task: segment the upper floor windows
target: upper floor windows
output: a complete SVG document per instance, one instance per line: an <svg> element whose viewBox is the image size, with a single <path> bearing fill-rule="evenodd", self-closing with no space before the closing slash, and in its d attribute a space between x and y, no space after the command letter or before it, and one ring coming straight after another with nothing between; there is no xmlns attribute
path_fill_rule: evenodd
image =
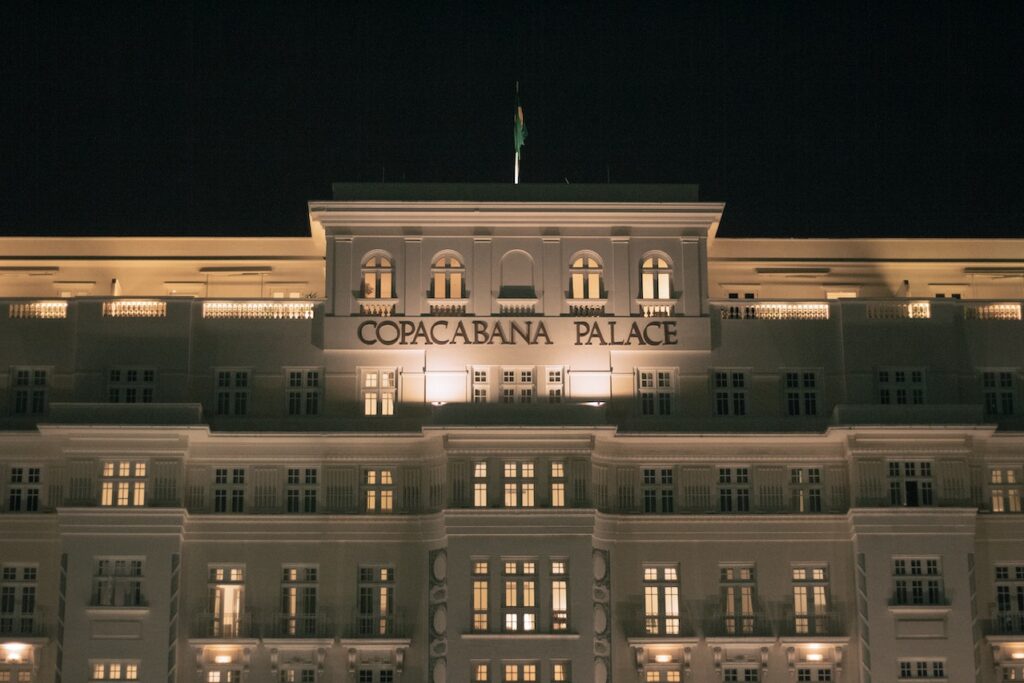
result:
<svg viewBox="0 0 1024 683"><path fill-rule="evenodd" d="M1021 501L1022 487L1016 468L995 468L990 471L990 480L991 512L1022 512Z"/></svg>
<svg viewBox="0 0 1024 683"><path fill-rule="evenodd" d="M982 375L984 405L985 413L989 415L1014 415L1015 390L1014 375L1011 371L984 371Z"/></svg>
<svg viewBox="0 0 1024 683"><path fill-rule="evenodd" d="M925 374L923 369L915 368L882 368L877 371L877 380L879 403L885 405L918 405L925 403Z"/></svg>
<svg viewBox="0 0 1024 683"><path fill-rule="evenodd" d="M321 407L322 390L321 373L319 369L305 369L297 368L287 370L288 383L287 392L287 409L289 415L319 415Z"/></svg>
<svg viewBox="0 0 1024 683"><path fill-rule="evenodd" d="M139 676L139 663L135 661L111 660L95 660L90 663L91 673L90 681L105 681L110 680L114 681L125 680L129 681L138 680Z"/></svg>
<svg viewBox="0 0 1024 683"><path fill-rule="evenodd" d="M41 468L37 467L18 467L10 468L8 494L8 512L35 512L39 510L41 490Z"/></svg>
<svg viewBox="0 0 1024 683"><path fill-rule="evenodd" d="M369 469L364 471L363 483L365 506L365 511L369 513L391 513L394 509L394 496L395 488L393 471L389 469Z"/></svg>
<svg viewBox="0 0 1024 683"><path fill-rule="evenodd" d="M934 505L932 471L932 463L928 461L889 461L890 504L896 506L900 505L910 507Z"/></svg>
<svg viewBox="0 0 1024 683"><path fill-rule="evenodd" d="M140 507L145 505L146 472L147 464L143 462L119 461L115 462L109 461L103 463L101 482L101 506L129 506Z"/></svg>
<svg viewBox="0 0 1024 683"><path fill-rule="evenodd" d="M715 370L713 374L714 394L714 407L715 415L722 416L743 416L747 414L747 380L745 372L738 371Z"/></svg>
<svg viewBox="0 0 1024 683"><path fill-rule="evenodd" d="M680 634L679 587L678 568L674 565L661 565L652 564L643 566L644 610L645 633L653 635L675 635Z"/></svg>
<svg viewBox="0 0 1024 683"><path fill-rule="evenodd" d="M573 260L570 269L570 299L581 300L587 299L594 300L602 298L602 267L597 258L591 255L580 255Z"/></svg>
<svg viewBox="0 0 1024 683"><path fill-rule="evenodd" d="M893 605L945 605L941 567L938 557L902 557L893 559L894 591Z"/></svg>
<svg viewBox="0 0 1024 683"><path fill-rule="evenodd" d="M362 368L361 373L362 377L360 382L364 414L370 416L389 416L394 414L397 387L395 370L391 368Z"/></svg>
<svg viewBox="0 0 1024 683"><path fill-rule="evenodd" d="M21 415L28 414L41 414L46 411L48 402L49 370L45 368L31 367L14 367L12 371L12 395L11 404L13 413Z"/></svg>
<svg viewBox="0 0 1024 683"><path fill-rule="evenodd" d="M818 414L818 384L817 373L810 370L793 370L784 373L785 385L786 414L790 416L814 416Z"/></svg>
<svg viewBox="0 0 1024 683"><path fill-rule="evenodd" d="M215 371L216 383L216 414L241 416L247 413L249 400L250 374L248 370L234 369L219 369Z"/></svg>
<svg viewBox="0 0 1024 683"><path fill-rule="evenodd" d="M673 372L671 368L643 368L637 370L637 393L639 398L641 415L649 416L658 415L664 416L672 414L672 404L673 384L672 380Z"/></svg>
<svg viewBox="0 0 1024 683"><path fill-rule="evenodd" d="M143 597L143 559L103 557L96 560L95 571L93 579L92 606L118 606L137 607L145 604Z"/></svg>
<svg viewBox="0 0 1024 683"><path fill-rule="evenodd" d="M365 299L389 299L394 298L394 261L389 257L382 254L370 255L362 264L362 287L361 296Z"/></svg>
<svg viewBox="0 0 1024 683"><path fill-rule="evenodd" d="M459 257L452 255L442 255L434 260L431 268L432 282L430 298L448 300L465 298L464 286L465 266Z"/></svg>
<svg viewBox="0 0 1024 683"><path fill-rule="evenodd" d="M650 300L657 299L671 299L671 269L666 258L659 256L649 256L643 259L641 266L641 298Z"/></svg>
<svg viewBox="0 0 1024 683"><path fill-rule="evenodd" d="M643 486L642 490L644 510L645 513L670 513L674 511L673 498L674 494L673 473L672 468L645 468L642 473L643 477Z"/></svg>
<svg viewBox="0 0 1024 683"><path fill-rule="evenodd" d="M127 368L119 367L110 369L108 387L108 400L112 403L152 403L154 399L155 370L151 368Z"/></svg>

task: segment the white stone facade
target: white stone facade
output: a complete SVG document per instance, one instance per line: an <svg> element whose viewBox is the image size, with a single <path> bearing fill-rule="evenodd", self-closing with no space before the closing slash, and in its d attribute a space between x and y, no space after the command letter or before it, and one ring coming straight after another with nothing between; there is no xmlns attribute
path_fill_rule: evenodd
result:
<svg viewBox="0 0 1024 683"><path fill-rule="evenodd" d="M717 238L723 204L701 203L687 186L337 186L334 201L311 203L309 238L0 239L0 681L320 682L693 681L1024 681L1023 347L1024 240L802 240Z"/></svg>

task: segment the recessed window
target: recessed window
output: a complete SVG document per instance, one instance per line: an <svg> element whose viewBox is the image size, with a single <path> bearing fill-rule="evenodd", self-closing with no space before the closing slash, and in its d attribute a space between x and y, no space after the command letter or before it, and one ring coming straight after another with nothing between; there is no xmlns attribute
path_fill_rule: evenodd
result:
<svg viewBox="0 0 1024 683"><path fill-rule="evenodd" d="M322 384L321 370L317 368L292 368L286 370L286 402L287 412L289 416L308 415L318 415L321 411L323 389Z"/></svg>
<svg viewBox="0 0 1024 683"><path fill-rule="evenodd" d="M502 600L503 627L506 632L527 631L537 630L536 569L536 562L532 560L517 560L505 559L503 563L502 577L504 586Z"/></svg>
<svg viewBox="0 0 1024 683"><path fill-rule="evenodd" d="M749 467L727 467L718 469L718 489L721 512L749 512L751 496L750 471Z"/></svg>
<svg viewBox="0 0 1024 683"><path fill-rule="evenodd" d="M641 298L650 300L657 299L671 299L671 269L666 259L659 256L648 256L641 262Z"/></svg>
<svg viewBox="0 0 1024 683"><path fill-rule="evenodd" d="M811 565L792 568L794 624L794 633L802 635L830 635L829 623L828 568L822 565Z"/></svg>
<svg viewBox="0 0 1024 683"><path fill-rule="evenodd" d="M364 415L371 416L389 416L394 415L397 389L396 380L396 371L392 368L364 368L360 371L362 376L361 385L362 400L364 407Z"/></svg>
<svg viewBox="0 0 1024 683"><path fill-rule="evenodd" d="M215 373L216 385L215 398L216 414L223 416L231 415L236 416L246 415L248 410L250 387L250 374L248 370L232 369L216 369Z"/></svg>
<svg viewBox="0 0 1024 683"><path fill-rule="evenodd" d="M602 268L595 256L581 255L574 259L570 268L570 297L575 300L590 299L602 299Z"/></svg>
<svg viewBox="0 0 1024 683"><path fill-rule="evenodd" d="M728 565L720 567L721 596L723 601L724 625L725 632L731 635L740 634L751 635L755 633L756 617L754 608L756 580L755 570L752 565Z"/></svg>
<svg viewBox="0 0 1024 683"><path fill-rule="evenodd" d="M674 509L674 493L673 472L672 468L643 468L642 473L642 492L644 509L644 513L672 513Z"/></svg>
<svg viewBox="0 0 1024 683"><path fill-rule="evenodd" d="M504 507L533 507L535 503L535 470L533 462L508 461L503 464Z"/></svg>
<svg viewBox="0 0 1024 683"><path fill-rule="evenodd" d="M982 373L983 396L985 413L989 415L1013 415L1015 406L1015 390L1014 371L986 371Z"/></svg>
<svg viewBox="0 0 1024 683"><path fill-rule="evenodd" d="M941 605L945 603L941 565L938 557L901 557L893 559L894 591L893 605Z"/></svg>
<svg viewBox="0 0 1024 683"><path fill-rule="evenodd" d="M637 395L639 400L640 414L646 416L666 416L672 414L673 392L673 371L668 368L643 368L637 370Z"/></svg>
<svg viewBox="0 0 1024 683"><path fill-rule="evenodd" d="M102 463L101 482L101 506L140 507L145 505L145 499L147 468L147 463L136 461L107 461Z"/></svg>
<svg viewBox="0 0 1024 683"><path fill-rule="evenodd" d="M712 374L714 397L714 414L718 416L745 416L747 412L747 375L744 371L724 370L716 370Z"/></svg>
<svg viewBox="0 0 1024 683"><path fill-rule="evenodd" d="M888 467L890 494L890 505L912 507L934 505L932 470L932 461L888 461Z"/></svg>
<svg viewBox="0 0 1024 683"><path fill-rule="evenodd" d="M1000 467L991 469L989 474L991 511L995 513L1018 513L1022 511L1021 500L1022 487L1018 469L1013 467Z"/></svg>
<svg viewBox="0 0 1024 683"><path fill-rule="evenodd" d="M790 468L790 477L791 507L792 512L809 513L818 513L822 511L822 481L821 468L815 467L807 467L805 468Z"/></svg>
<svg viewBox="0 0 1024 683"><path fill-rule="evenodd" d="M41 487L41 467L15 466L10 468L9 472L7 494L7 511L12 512L36 512L40 510Z"/></svg>
<svg viewBox="0 0 1024 683"><path fill-rule="evenodd" d="M877 371L877 384L879 403L883 405L917 405L925 403L925 374L923 369L917 368L882 368Z"/></svg>
<svg viewBox="0 0 1024 683"><path fill-rule="evenodd" d="M151 368L117 367L110 370L108 376L108 401L112 403L152 403L154 399L155 383L155 370Z"/></svg>
<svg viewBox="0 0 1024 683"><path fill-rule="evenodd" d="M363 483L365 506L365 511L369 513L390 513L394 511L394 497L395 487L393 469L369 469L364 471Z"/></svg>
<svg viewBox="0 0 1024 683"><path fill-rule="evenodd" d="M363 262L362 271L362 287L361 296L365 299L387 299L394 298L394 263L390 257L378 254L370 256Z"/></svg>
<svg viewBox="0 0 1024 683"><path fill-rule="evenodd" d="M286 512L291 514L300 513L310 514L317 512L317 503L319 471L317 467L287 468L286 505Z"/></svg>
<svg viewBox="0 0 1024 683"><path fill-rule="evenodd" d="M811 370L791 370L784 373L785 410L788 416L817 416L819 411L819 384L817 372Z"/></svg>
<svg viewBox="0 0 1024 683"><path fill-rule="evenodd" d="M96 559L94 573L91 605L96 606L111 606L137 607L145 604L143 596L143 559L137 558L100 557Z"/></svg>
<svg viewBox="0 0 1024 683"><path fill-rule="evenodd" d="M11 404L13 413L17 415L42 414L46 412L48 406L49 380L50 373L48 368L30 367L13 367L11 380L12 392Z"/></svg>
<svg viewBox="0 0 1024 683"><path fill-rule="evenodd" d="M680 634L679 587L678 568L674 565L644 564L643 572L645 632L649 635L676 635Z"/></svg>
<svg viewBox="0 0 1024 683"><path fill-rule="evenodd" d="M447 255L436 258L432 265L432 289L429 297L436 299L461 299L465 297L464 284L465 269L464 265L458 257L451 255Z"/></svg>

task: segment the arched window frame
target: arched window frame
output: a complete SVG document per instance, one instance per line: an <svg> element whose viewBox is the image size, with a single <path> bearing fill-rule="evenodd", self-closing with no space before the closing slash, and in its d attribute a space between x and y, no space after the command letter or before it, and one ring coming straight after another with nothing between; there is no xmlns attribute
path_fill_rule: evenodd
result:
<svg viewBox="0 0 1024 683"><path fill-rule="evenodd" d="M433 257L431 264L430 298L434 300L461 300L466 298L465 278L466 270L464 259L457 252L441 252Z"/></svg>
<svg viewBox="0 0 1024 683"><path fill-rule="evenodd" d="M378 299L389 300L395 298L395 263L393 258L385 252L371 252L362 260L360 293L362 299Z"/></svg>
<svg viewBox="0 0 1024 683"><path fill-rule="evenodd" d="M570 260L569 297L573 301L592 300L601 300L605 298L605 292L603 282L603 264L600 258L592 252L579 252Z"/></svg>
<svg viewBox="0 0 1024 683"><path fill-rule="evenodd" d="M640 299L649 301L660 300L667 300L673 298L672 283L673 268L671 260L664 254L660 252L650 252L641 258L640 279Z"/></svg>

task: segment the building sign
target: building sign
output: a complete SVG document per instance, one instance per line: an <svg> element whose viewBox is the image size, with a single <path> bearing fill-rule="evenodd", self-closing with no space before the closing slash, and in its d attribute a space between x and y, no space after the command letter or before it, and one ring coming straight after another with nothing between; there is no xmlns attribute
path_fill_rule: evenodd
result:
<svg viewBox="0 0 1024 683"><path fill-rule="evenodd" d="M499 318L469 320L461 319L385 319L366 319L357 325L356 336L361 344L367 346L483 345L548 345L569 343L576 346L675 346L678 342L677 322L672 320L588 319L575 319L567 331L562 320L558 320L557 334L549 331L547 321L543 319L521 319Z"/></svg>

